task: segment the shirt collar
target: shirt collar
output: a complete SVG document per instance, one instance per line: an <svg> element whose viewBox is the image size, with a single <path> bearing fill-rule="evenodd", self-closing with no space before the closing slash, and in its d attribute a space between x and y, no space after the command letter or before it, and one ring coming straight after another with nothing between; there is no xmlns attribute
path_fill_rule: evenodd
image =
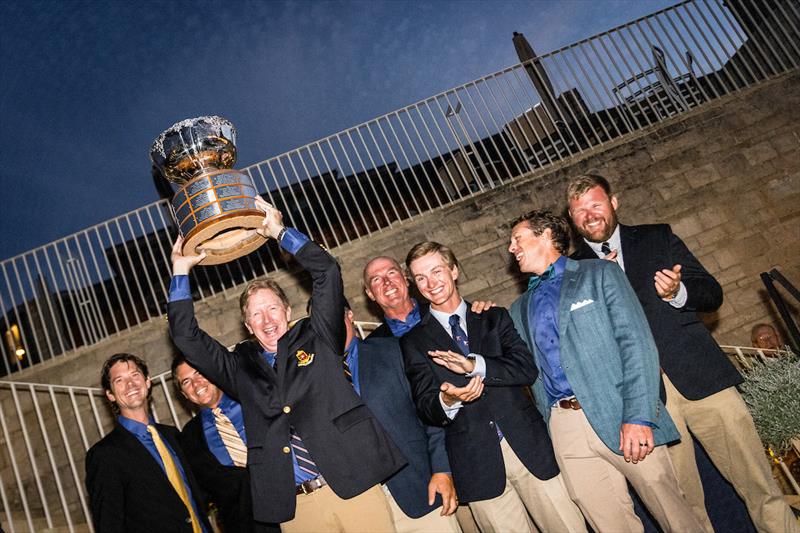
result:
<svg viewBox="0 0 800 533"><path fill-rule="evenodd" d="M430 311L431 315L441 324L442 324L446 331L449 331L449 317L454 314L458 315L460 319L460 326L466 330L466 321L467 307L466 303L462 298L459 305L454 312L450 313L435 310L431 307Z"/></svg>
<svg viewBox="0 0 800 533"><path fill-rule="evenodd" d="M618 223L614 231L607 241L594 242L587 240L585 237L584 240L599 257L603 256L601 249L603 242L608 242L609 246L611 250L621 250L620 227Z"/></svg>
<svg viewBox="0 0 800 533"><path fill-rule="evenodd" d="M384 319L395 337L400 337L416 325L420 320L420 310L417 302L414 298L410 298L413 305L412 309L404 320L390 318L385 316Z"/></svg>
<svg viewBox="0 0 800 533"><path fill-rule="evenodd" d="M149 418L149 424L144 424L138 421L119 415L117 419L120 425L130 432L134 435L140 438L148 436L147 426L155 423L152 417Z"/></svg>
<svg viewBox="0 0 800 533"><path fill-rule="evenodd" d="M562 255L554 262L549 265L541 275L535 275L531 276L528 286L528 290L535 290L539 286L541 282L556 278L563 276L566 264L566 256Z"/></svg>

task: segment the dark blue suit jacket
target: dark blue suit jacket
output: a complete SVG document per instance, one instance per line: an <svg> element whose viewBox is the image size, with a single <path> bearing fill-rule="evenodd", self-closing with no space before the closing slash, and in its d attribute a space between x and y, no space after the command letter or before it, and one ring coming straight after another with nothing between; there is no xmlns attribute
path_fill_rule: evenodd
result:
<svg viewBox="0 0 800 533"><path fill-rule="evenodd" d="M427 489L432 473L450 472L443 429L425 426L417 416L410 389L403 366L403 358L397 338L392 337L371 336L359 344L358 366L361 397L408 461L407 465L389 479L386 483L396 502L405 514L413 518L420 517L443 505L438 493L434 505L429 506Z"/></svg>

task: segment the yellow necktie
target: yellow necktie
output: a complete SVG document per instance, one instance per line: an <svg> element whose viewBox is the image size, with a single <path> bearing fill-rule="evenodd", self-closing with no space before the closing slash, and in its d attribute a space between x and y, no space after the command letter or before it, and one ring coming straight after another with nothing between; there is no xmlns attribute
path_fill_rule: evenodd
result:
<svg viewBox="0 0 800 533"><path fill-rule="evenodd" d="M212 410L215 420L215 425L222 440L235 466L245 467L247 463L247 448L231 420L223 413L218 406Z"/></svg>
<svg viewBox="0 0 800 533"><path fill-rule="evenodd" d="M172 456L154 426L148 425L147 430L151 435L157 450L163 462L168 479L188 510L192 521L193 533L201 533L203 531L198 518L190 501L187 490L180 473L173 460Z"/></svg>

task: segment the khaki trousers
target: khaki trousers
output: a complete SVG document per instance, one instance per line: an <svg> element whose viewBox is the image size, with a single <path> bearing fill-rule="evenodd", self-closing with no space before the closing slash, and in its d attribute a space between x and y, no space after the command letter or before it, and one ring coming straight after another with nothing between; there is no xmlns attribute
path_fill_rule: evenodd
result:
<svg viewBox="0 0 800 533"><path fill-rule="evenodd" d="M643 502L665 532L698 532L701 527L680 490L665 446L659 446L644 460L636 464L625 462L624 458L611 451L600 439L591 427L583 411L553 407L549 424L555 454L571 496L579 506L595 531L602 533L643 532L643 525L634 512L626 481L630 482Z"/></svg>
<svg viewBox="0 0 800 533"><path fill-rule="evenodd" d="M456 519L455 515L447 516L441 516L441 507L419 518L412 518L405 514L394 499L386 484L382 488L389 505L396 533L461 533L461 529Z"/></svg>
<svg viewBox="0 0 800 533"><path fill-rule="evenodd" d="M757 530L762 533L800 533L800 528L780 489L774 479L748 408L734 386L699 400L688 400L675 388L666 375L662 375L667 395L666 408L681 433L681 442L668 448L680 483L695 512L705 513L703 489L697 468L695 454L689 431L697 438L723 476L731 483L746 505L750 516Z"/></svg>
<svg viewBox="0 0 800 533"><path fill-rule="evenodd" d="M328 485L309 494L298 495L295 518L280 525L282 533L392 533L394 529L390 508L379 484L352 498L346 500L337 496Z"/></svg>
<svg viewBox="0 0 800 533"><path fill-rule="evenodd" d="M487 500L473 502L469 504L477 523L483 533L504 533L537 531L537 527L544 532L586 532L585 523L580 511L570 497L561 475L556 476L548 480L540 480L529 471L512 450L506 439L502 439L501 447L506 473L506 483L504 491L500 496Z"/></svg>

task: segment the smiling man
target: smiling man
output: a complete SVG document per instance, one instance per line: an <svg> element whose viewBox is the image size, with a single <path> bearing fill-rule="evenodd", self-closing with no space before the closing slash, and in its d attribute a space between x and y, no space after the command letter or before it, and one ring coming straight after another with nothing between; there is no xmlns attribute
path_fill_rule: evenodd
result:
<svg viewBox="0 0 800 533"><path fill-rule="evenodd" d="M104 364L101 376L101 384L114 412L118 415L116 427L88 451L86 458L86 483L94 528L101 533L153 531L170 531L192 533L211 532L200 497L201 492L195 481L179 443L177 430L173 427L154 423L149 413L150 380L146 363L134 354L120 353L111 356Z"/></svg>
<svg viewBox="0 0 800 533"><path fill-rule="evenodd" d="M241 403L247 442L247 466L250 476L254 516L257 521L279 523L284 533L295 531L337 531L370 532L393 531L389 509L379 484L405 465L405 459L345 378L342 367L345 333L342 311L343 291L339 265L324 249L293 228L284 228L280 212L259 198L256 204L266 213L262 233L277 240L283 249L290 252L312 278L311 314L290 328L291 308L281 286L269 279L252 281L243 291L240 300L243 322L253 338L238 344L232 353L199 328L194 314L187 274L204 256L183 256L179 238L172 251L173 275L168 309L171 338L190 364Z"/></svg>
<svg viewBox="0 0 800 533"><path fill-rule="evenodd" d="M246 435L244 431L244 422L240 404L226 395L186 361L183 356L177 355L171 366L173 382L180 393L200 411L185 425L180 435L180 441L199 484L217 508L225 533L266 532L276 533L280 531L276 525L253 521L253 517L249 479L246 468L247 456Z"/></svg>
<svg viewBox="0 0 800 533"><path fill-rule="evenodd" d="M462 501L468 502L483 533L536 531L530 517L541 531L586 531L580 511L570 499L556 464L546 426L523 387L533 383L537 373L531 357L505 309L494 307L477 314L467 307L456 286L461 272L456 257L448 247L434 242L423 242L414 246L405 259L419 292L430 302L430 309L422 315L418 325L401 338L406 370L419 415L428 424L445 427L445 441L457 493Z"/></svg>
<svg viewBox="0 0 800 533"><path fill-rule="evenodd" d="M512 304L510 312L515 325L531 350L540 375L532 386L536 402L548 424L555 454L569 491L596 532L643 532L643 525L634 512L626 481L630 483L665 532L700 531L700 525L681 493L664 445L680 436L659 400L658 354L642 309L621 270L608 261L573 261L564 256L570 246L568 221L545 211L533 211L512 221L509 249L523 273L531 274L527 291Z"/></svg>

